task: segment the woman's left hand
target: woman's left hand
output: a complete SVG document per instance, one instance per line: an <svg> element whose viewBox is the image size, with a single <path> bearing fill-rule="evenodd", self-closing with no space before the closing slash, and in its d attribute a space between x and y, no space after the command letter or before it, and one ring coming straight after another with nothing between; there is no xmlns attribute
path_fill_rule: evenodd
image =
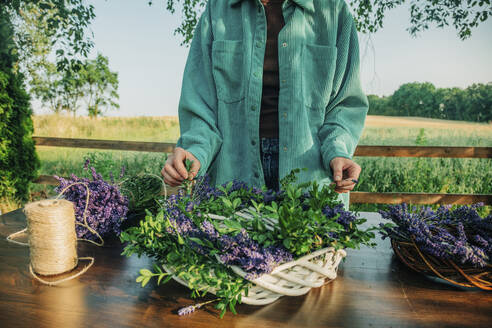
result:
<svg viewBox="0 0 492 328"><path fill-rule="evenodd" d="M331 160L330 165L333 173L334 181L336 185L335 191L339 193L344 193L354 189L356 182L352 181L353 180L358 181L359 176L361 172L361 167L356 163L350 159L342 157L336 157Z"/></svg>

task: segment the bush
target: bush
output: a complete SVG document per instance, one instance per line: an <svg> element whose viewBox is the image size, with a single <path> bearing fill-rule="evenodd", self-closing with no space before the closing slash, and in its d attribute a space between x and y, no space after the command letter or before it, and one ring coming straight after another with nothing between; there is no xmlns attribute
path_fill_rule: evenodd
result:
<svg viewBox="0 0 492 328"><path fill-rule="evenodd" d="M14 44L12 40L13 29L8 14L2 6L0 10L0 129L0 205L3 211L13 209L14 204L28 200L30 181L36 177L40 163L35 151L34 143L32 139L33 127L31 117L32 113L29 97L24 88L24 77L19 73L14 72L14 66L16 59Z"/></svg>

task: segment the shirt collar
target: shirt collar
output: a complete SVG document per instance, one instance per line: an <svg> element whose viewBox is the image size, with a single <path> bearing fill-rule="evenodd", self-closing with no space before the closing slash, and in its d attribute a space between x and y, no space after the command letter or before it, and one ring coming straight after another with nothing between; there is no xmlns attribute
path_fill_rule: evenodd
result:
<svg viewBox="0 0 492 328"><path fill-rule="evenodd" d="M314 9L313 0L289 0L295 3L302 8L310 11L314 11ZM229 3L231 6L240 2L244 0L229 0Z"/></svg>

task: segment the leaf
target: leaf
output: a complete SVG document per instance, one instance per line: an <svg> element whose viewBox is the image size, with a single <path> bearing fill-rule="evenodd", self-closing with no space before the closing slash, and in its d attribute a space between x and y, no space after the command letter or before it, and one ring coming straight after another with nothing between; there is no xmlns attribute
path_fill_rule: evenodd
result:
<svg viewBox="0 0 492 328"><path fill-rule="evenodd" d="M151 271L147 269L142 269L139 271L142 276L151 276L153 275Z"/></svg>
<svg viewBox="0 0 492 328"><path fill-rule="evenodd" d="M222 310L220 314L220 319L222 319L226 312L226 308L222 309Z"/></svg>
<svg viewBox="0 0 492 328"><path fill-rule="evenodd" d="M237 313L235 309L235 307L233 303L234 302L230 302L229 304L229 308L232 313L236 315L237 315Z"/></svg>
<svg viewBox="0 0 492 328"><path fill-rule="evenodd" d="M145 277L142 281L142 287L146 287L145 286L149 281L151 277Z"/></svg>
<svg viewBox="0 0 492 328"><path fill-rule="evenodd" d="M232 202L227 198L225 197L221 197L221 199L225 206L229 208L232 208L233 206Z"/></svg>
<svg viewBox="0 0 492 328"><path fill-rule="evenodd" d="M201 239L194 237L189 237L188 239L192 241L201 246L205 246L204 240L203 242Z"/></svg>

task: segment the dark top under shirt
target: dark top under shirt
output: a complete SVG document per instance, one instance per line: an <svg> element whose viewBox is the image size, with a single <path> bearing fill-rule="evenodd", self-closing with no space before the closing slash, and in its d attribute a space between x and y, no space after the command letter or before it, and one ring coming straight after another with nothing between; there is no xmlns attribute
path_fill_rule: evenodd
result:
<svg viewBox="0 0 492 328"><path fill-rule="evenodd" d="M278 36L279 32L285 24L282 12L282 4L285 0L261 0L265 8L267 24L267 36L264 61L263 74L263 83L259 130L260 132L260 137L278 138L278 105L279 83L278 52Z"/></svg>

